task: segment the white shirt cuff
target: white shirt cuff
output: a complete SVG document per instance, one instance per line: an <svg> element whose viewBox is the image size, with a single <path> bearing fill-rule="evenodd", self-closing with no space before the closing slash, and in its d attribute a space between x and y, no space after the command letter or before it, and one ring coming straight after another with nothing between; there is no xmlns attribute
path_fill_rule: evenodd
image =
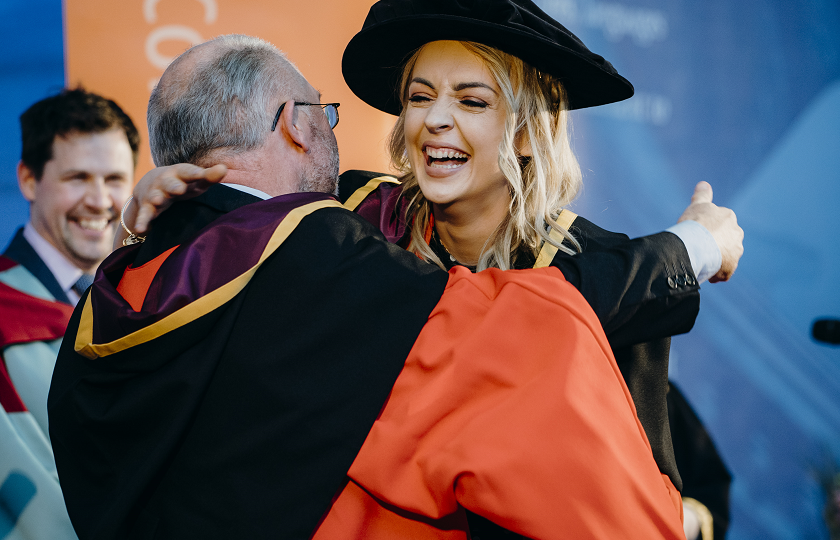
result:
<svg viewBox="0 0 840 540"><path fill-rule="evenodd" d="M722 263L722 254L712 234L698 222L691 220L686 220L666 229L680 238L686 247L691 265L698 283L703 283L719 271Z"/></svg>

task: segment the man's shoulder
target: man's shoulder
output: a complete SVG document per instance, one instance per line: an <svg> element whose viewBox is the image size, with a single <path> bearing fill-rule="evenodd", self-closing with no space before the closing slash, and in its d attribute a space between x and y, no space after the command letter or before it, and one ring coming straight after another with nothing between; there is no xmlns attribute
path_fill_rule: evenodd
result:
<svg viewBox="0 0 840 540"><path fill-rule="evenodd" d="M223 185L216 185L212 186L204 193L192 199L193 203L202 204L223 212L229 212L245 205L260 201L260 198L240 190Z"/></svg>
<svg viewBox="0 0 840 540"><path fill-rule="evenodd" d="M15 261L4 256L0 256L0 324L4 328L0 334L0 349L13 344L55 339L61 337L72 312L72 307L65 303L56 301L42 283L25 268Z"/></svg>
<svg viewBox="0 0 840 540"><path fill-rule="evenodd" d="M16 261L4 255L0 255L0 273L19 265Z"/></svg>
<svg viewBox="0 0 840 540"><path fill-rule="evenodd" d="M360 170L349 170L342 173L339 178L338 187L338 198L340 202L344 203L360 188L364 186L372 179L384 176L389 176L388 173Z"/></svg>
<svg viewBox="0 0 840 540"><path fill-rule="evenodd" d="M23 226L16 233L2 255L8 260L14 261L19 267L14 271L19 272L24 271L38 283L38 289L45 289L48 293L35 295L53 299L66 303L70 302L55 276L42 258L26 238L23 233Z"/></svg>
<svg viewBox="0 0 840 540"><path fill-rule="evenodd" d="M23 235L24 227L19 227L11 239L2 253L2 256L15 262L20 263L21 254L22 248L24 251L27 247L32 250L31 246Z"/></svg>

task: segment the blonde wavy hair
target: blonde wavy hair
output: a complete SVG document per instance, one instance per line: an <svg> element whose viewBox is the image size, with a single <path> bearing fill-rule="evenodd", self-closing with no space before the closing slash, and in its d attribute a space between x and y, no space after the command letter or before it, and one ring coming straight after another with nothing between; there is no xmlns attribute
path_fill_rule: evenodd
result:
<svg viewBox="0 0 840 540"><path fill-rule="evenodd" d="M478 263L478 270L493 267L504 269L512 268L518 255L525 251L536 257L545 241L570 254L581 251L576 239L555 221L561 210L575 198L582 184L580 167L570 145L568 101L564 87L556 78L538 71L518 58L494 48L474 42L458 42L483 60L501 89L507 112L503 136L499 151L499 166L509 185L511 196L508 215L486 242ZM409 58L403 71L400 87L403 110L389 137L389 150L393 166L400 172L403 185L402 195L408 198L407 222L412 224L409 250L430 262L444 266L423 237L433 206L423 195L407 158L405 142L405 121L408 83L422 47ZM553 228L573 245L574 250L562 245L548 235ZM530 142L531 157L522 156L518 150L523 142Z"/></svg>

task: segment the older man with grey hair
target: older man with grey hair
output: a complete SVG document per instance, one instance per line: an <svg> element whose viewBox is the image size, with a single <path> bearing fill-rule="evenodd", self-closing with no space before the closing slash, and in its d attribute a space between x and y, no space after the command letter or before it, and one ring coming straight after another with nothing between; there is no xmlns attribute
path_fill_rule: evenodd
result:
<svg viewBox="0 0 840 540"><path fill-rule="evenodd" d="M286 58L270 44L245 36L224 36L196 47L175 60L151 96L148 115L151 148L157 166L191 162L198 165L230 164L226 182L236 185L247 185L274 196L294 192L333 192L338 175L339 159L335 137L330 129L325 129L324 117L315 113L320 94ZM286 163L283 159L273 154L277 145L269 136L276 128L276 123L269 132L265 125L266 111L277 109L277 96L292 96L288 113L296 119L301 110L306 118L304 128L311 131L312 140L304 152L311 152L312 159L303 166L299 174L285 168L265 167L265 163ZM247 107L221 107L238 100L247 103ZM212 57L222 47L228 48Z"/></svg>

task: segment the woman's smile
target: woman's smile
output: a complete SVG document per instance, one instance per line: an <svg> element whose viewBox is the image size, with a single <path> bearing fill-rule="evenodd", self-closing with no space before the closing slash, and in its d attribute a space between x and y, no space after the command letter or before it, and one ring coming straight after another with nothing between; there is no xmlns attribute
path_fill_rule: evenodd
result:
<svg viewBox="0 0 840 540"><path fill-rule="evenodd" d="M426 164L427 174L434 176L446 175L461 167L467 163L470 158L468 154L457 148L451 147L439 147L426 144L423 149Z"/></svg>

